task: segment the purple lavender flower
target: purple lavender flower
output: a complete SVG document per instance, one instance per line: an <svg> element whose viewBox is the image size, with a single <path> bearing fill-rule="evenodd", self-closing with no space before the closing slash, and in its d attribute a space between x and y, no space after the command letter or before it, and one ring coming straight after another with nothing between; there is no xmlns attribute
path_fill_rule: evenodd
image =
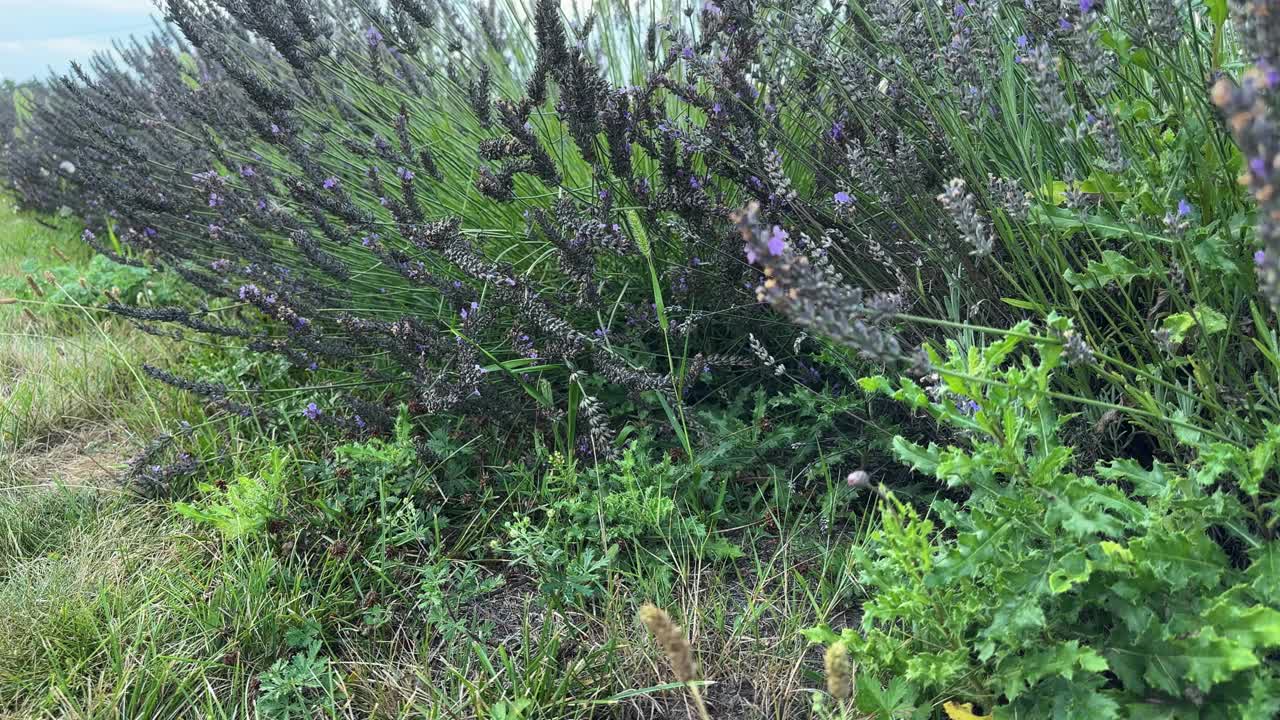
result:
<svg viewBox="0 0 1280 720"><path fill-rule="evenodd" d="M358 414L353 416L353 421L357 428L361 430L365 429L367 425L366 421Z"/></svg>
<svg viewBox="0 0 1280 720"><path fill-rule="evenodd" d="M715 102L712 107L712 111L713 115L717 115L721 114L722 110L722 106L720 102Z"/></svg>
<svg viewBox="0 0 1280 720"><path fill-rule="evenodd" d="M962 18L966 15L967 11L964 3L957 3L954 9L954 16L957 18Z"/></svg>
<svg viewBox="0 0 1280 720"><path fill-rule="evenodd" d="M399 167L397 170L397 176L404 181L412 181L415 177L413 171L403 167Z"/></svg>
<svg viewBox="0 0 1280 720"><path fill-rule="evenodd" d="M223 205L223 198L219 194L215 193L210 193L208 200L208 206L211 208L215 208L219 207Z"/></svg>
<svg viewBox="0 0 1280 720"><path fill-rule="evenodd" d="M329 190L336 188L339 183L339 179L332 176L324 180L323 185L324 189Z"/></svg>
<svg viewBox="0 0 1280 720"><path fill-rule="evenodd" d="M1023 34L1018 36L1015 41L1018 48L1023 49L1027 48L1029 44L1029 39L1027 35Z"/></svg>
<svg viewBox="0 0 1280 720"><path fill-rule="evenodd" d="M1264 158L1260 156L1256 156L1250 159L1249 164L1250 171L1256 176L1260 176L1265 177L1266 173L1266 162Z"/></svg>
<svg viewBox="0 0 1280 720"><path fill-rule="evenodd" d="M264 212L267 208L267 202L265 198L260 198L257 202L257 209Z"/></svg>
<svg viewBox="0 0 1280 720"><path fill-rule="evenodd" d="M156 229L150 227L146 227L143 232L146 237L151 238L157 236L158 232Z"/></svg>
<svg viewBox="0 0 1280 720"><path fill-rule="evenodd" d="M222 273L229 269L231 263L229 259L221 258L210 262L210 268L216 272Z"/></svg>
<svg viewBox="0 0 1280 720"><path fill-rule="evenodd" d="M277 135L281 134L282 130L276 123L271 123L270 130L273 135Z"/></svg>
<svg viewBox="0 0 1280 720"><path fill-rule="evenodd" d="M1180 218L1184 218L1191 214L1194 208L1185 198L1181 198L1177 205L1177 216Z"/></svg>
<svg viewBox="0 0 1280 720"><path fill-rule="evenodd" d="M1079 9L1082 14L1087 13L1091 11L1094 5L1094 0L1079 0Z"/></svg>
<svg viewBox="0 0 1280 720"><path fill-rule="evenodd" d="M722 15L723 11L716 3L711 0L707 0L703 6L703 11L713 16L718 17Z"/></svg>
<svg viewBox="0 0 1280 720"><path fill-rule="evenodd" d="M309 420L317 420L323 413L313 401L306 406L303 412L304 416Z"/></svg>
<svg viewBox="0 0 1280 720"><path fill-rule="evenodd" d="M82 239L86 241L92 241L96 239L96 235L89 229L86 228L82 234Z"/></svg>
<svg viewBox="0 0 1280 720"><path fill-rule="evenodd" d="M366 30L365 35L370 48L377 48L384 38L380 31L375 27L371 26Z"/></svg>
<svg viewBox="0 0 1280 720"><path fill-rule="evenodd" d="M840 191L835 193L833 197L834 202L839 205L848 205L852 203L852 197L847 191Z"/></svg>
<svg viewBox="0 0 1280 720"><path fill-rule="evenodd" d="M240 173L243 177L247 178L254 177L256 173L255 169L251 166L246 165L240 167Z"/></svg>
<svg viewBox="0 0 1280 720"><path fill-rule="evenodd" d="M1262 266L1266 260L1266 255L1265 251L1260 249L1255 252L1253 256L1253 259L1256 266Z"/></svg>
<svg viewBox="0 0 1280 720"><path fill-rule="evenodd" d="M681 53L683 58L687 60L693 59L694 53L692 48L686 45L683 49Z"/></svg>
<svg viewBox="0 0 1280 720"><path fill-rule="evenodd" d="M774 224L767 241L767 247L771 255L776 256L780 256L786 248L786 240L789 236L789 233L778 226Z"/></svg>

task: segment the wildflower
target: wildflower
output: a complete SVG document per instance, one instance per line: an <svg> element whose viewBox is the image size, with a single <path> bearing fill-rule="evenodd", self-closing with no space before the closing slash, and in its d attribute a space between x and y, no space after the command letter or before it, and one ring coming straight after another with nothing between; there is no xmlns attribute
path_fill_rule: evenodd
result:
<svg viewBox="0 0 1280 720"><path fill-rule="evenodd" d="M852 203L852 197L847 191L838 191L833 197L834 202L839 205L848 205Z"/></svg>
<svg viewBox="0 0 1280 720"><path fill-rule="evenodd" d="M397 176L402 180L407 182L412 181L415 177L413 171L403 167L399 167L397 170Z"/></svg>
<svg viewBox="0 0 1280 720"><path fill-rule="evenodd" d="M331 190L337 187L339 183L339 179L336 177L329 177L323 181L323 187L327 190Z"/></svg>
<svg viewBox="0 0 1280 720"><path fill-rule="evenodd" d="M786 241L790 234L778 226L774 225L767 241L767 247L770 254L776 257L782 255L786 247Z"/></svg>
<svg viewBox="0 0 1280 720"><path fill-rule="evenodd" d="M1164 221L1169 231L1177 235L1183 235L1190 226L1188 218L1193 210L1193 206L1184 198L1179 200L1174 210L1166 214Z"/></svg>
<svg viewBox="0 0 1280 720"><path fill-rule="evenodd" d="M1266 255L1265 251L1260 249L1254 252L1253 258L1255 265L1260 267L1265 263L1266 259Z"/></svg>
<svg viewBox="0 0 1280 720"><path fill-rule="evenodd" d="M371 26L366 30L365 35L367 41L370 48L373 49L377 48L384 38L381 32L375 27Z"/></svg>
<svg viewBox="0 0 1280 720"><path fill-rule="evenodd" d="M256 176L256 170L252 166L244 165L246 166L241 166L240 171L241 176L246 178L250 178Z"/></svg>
<svg viewBox="0 0 1280 720"><path fill-rule="evenodd" d="M309 420L317 420L323 413L314 402L309 402L303 412L304 416Z"/></svg>

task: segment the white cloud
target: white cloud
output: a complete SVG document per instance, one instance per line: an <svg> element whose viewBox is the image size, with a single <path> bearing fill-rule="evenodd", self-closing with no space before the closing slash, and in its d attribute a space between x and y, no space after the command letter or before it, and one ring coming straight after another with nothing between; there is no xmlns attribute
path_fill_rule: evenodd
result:
<svg viewBox="0 0 1280 720"><path fill-rule="evenodd" d="M119 13L148 13L157 10L154 0L40 0L39 4L40 10L73 10L96 11ZM32 0L0 0L0 10L27 10L32 9Z"/></svg>
<svg viewBox="0 0 1280 720"><path fill-rule="evenodd" d="M70 57L86 56L96 51L111 49L110 39L92 38L81 36L70 36L35 40L0 41L0 53L10 54L40 52L52 52L66 55Z"/></svg>

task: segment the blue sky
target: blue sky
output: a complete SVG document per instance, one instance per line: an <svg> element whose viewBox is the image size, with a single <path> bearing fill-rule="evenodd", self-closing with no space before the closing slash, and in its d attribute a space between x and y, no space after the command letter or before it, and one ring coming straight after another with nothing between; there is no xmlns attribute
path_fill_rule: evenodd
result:
<svg viewBox="0 0 1280 720"><path fill-rule="evenodd" d="M126 38L131 34L144 35L151 27L150 16L158 13L152 0L0 0L0 78L19 80L48 77L50 68L63 72L72 60L86 60L95 50L109 49L112 39Z"/></svg>

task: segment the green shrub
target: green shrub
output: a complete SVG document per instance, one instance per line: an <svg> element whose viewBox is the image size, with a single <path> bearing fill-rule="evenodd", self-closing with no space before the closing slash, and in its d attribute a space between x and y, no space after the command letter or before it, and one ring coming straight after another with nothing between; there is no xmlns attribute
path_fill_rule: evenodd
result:
<svg viewBox="0 0 1280 720"><path fill-rule="evenodd" d="M942 355L929 350L936 369L932 384L875 376L862 381L865 390L889 395L953 432L954 445L921 445L899 437L894 445L900 461L940 483L937 498L925 510L902 501L884 485L879 485L881 526L855 558L868 592L860 627L839 634L864 673L906 683L913 691L902 696L930 704L956 698L994 710L996 717L1115 718L1272 718L1280 709L1280 670L1273 659L1280 642L1280 549L1271 526L1254 513L1261 501L1258 473L1274 452L1274 439L1252 449L1205 441L1192 450L1199 456L1184 471L1157 460L1148 468L1128 458L1099 462L1093 476L1073 473L1073 450L1059 441L1063 402L1053 390L1053 375L1065 366L1061 335L1071 331L1068 321L1051 316L1041 337L1024 321L997 344L964 350L952 342ZM857 698L858 708L870 711L878 690ZM814 635L835 642L830 631L819 629ZM1274 496L1274 477L1266 477L1267 490Z"/></svg>

